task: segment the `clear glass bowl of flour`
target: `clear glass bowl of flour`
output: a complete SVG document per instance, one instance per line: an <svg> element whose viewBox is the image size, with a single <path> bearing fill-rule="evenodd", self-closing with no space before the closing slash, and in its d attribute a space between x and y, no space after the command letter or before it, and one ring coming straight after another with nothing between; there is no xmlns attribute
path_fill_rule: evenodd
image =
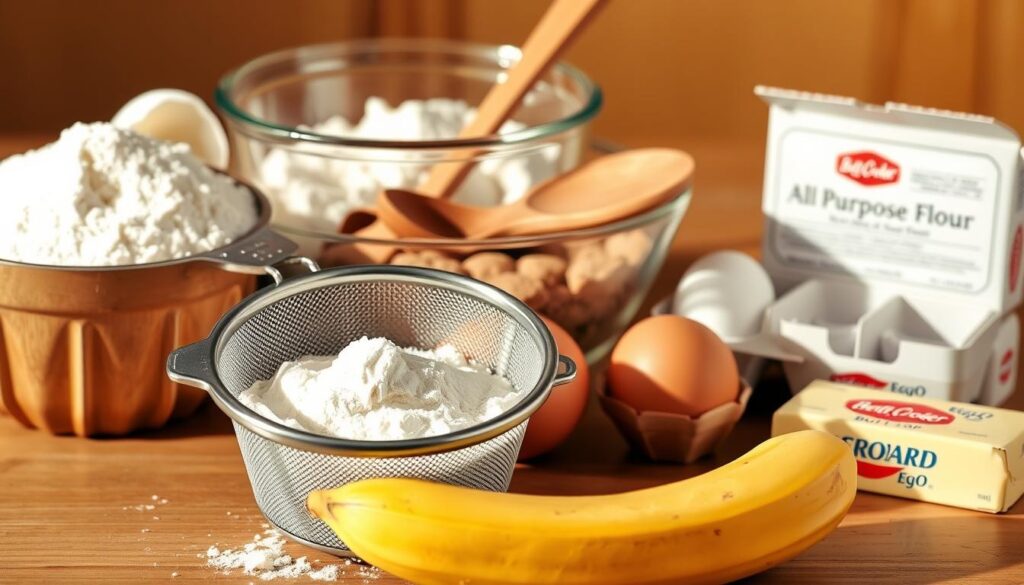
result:
<svg viewBox="0 0 1024 585"><path fill-rule="evenodd" d="M478 139L454 138L490 88L520 56L518 48L429 39L373 39L304 47L265 55L224 76L215 95L232 141L232 168L237 175L261 187L273 204L275 226L301 244L301 252L327 265L375 262L420 265L466 273L508 290L565 327L580 342L590 362L602 358L634 315L657 272L689 202L689 192L643 215L588 230L547 234L539 237L460 241L456 251L450 241L368 239L338 234L339 224L350 211L371 206L381 188L415 188L434 164L471 159L478 163L453 197L465 203L488 206L512 203L537 183L574 168L595 154L588 136L589 123L602 107L601 89L581 71L561 62L544 75L499 134ZM493 251L505 256L479 257L465 265L469 255ZM531 257L519 271L516 262L526 255Z"/></svg>

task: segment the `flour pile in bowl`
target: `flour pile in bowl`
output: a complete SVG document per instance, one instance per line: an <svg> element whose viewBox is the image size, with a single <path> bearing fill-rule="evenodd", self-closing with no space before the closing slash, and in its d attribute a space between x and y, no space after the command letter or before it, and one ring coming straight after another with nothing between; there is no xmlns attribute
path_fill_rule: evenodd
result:
<svg viewBox="0 0 1024 585"><path fill-rule="evenodd" d="M259 165L259 183L273 201L276 221L292 227L334 233L347 213L355 208L373 206L381 189L413 189L426 178L432 165L415 161L403 151L362 149L356 156L356 150L306 142L293 148L273 148ZM309 126L299 127L323 135L353 138L412 142L455 138L465 124L474 118L477 111L464 101L442 98L408 100L393 108L383 98L371 97L366 100L362 118L355 123L336 115ZM456 202L486 206L512 203L522 197L532 185L566 170L560 160L562 149L559 144L551 142L517 152L511 156L491 157L481 161L469 174L453 196ZM503 134L524 129L524 124L511 120L504 123L499 133Z"/></svg>
<svg viewBox="0 0 1024 585"><path fill-rule="evenodd" d="M258 217L250 190L204 166L190 151L187 145L157 141L107 123L77 124L63 131L58 141L41 148L0 161L0 258L37 264L69 266L100 266L142 264L190 256L222 247L251 229Z"/></svg>
<svg viewBox="0 0 1024 585"><path fill-rule="evenodd" d="M259 381L238 396L242 403L262 416L290 427L326 436L360 440L394 440L443 435L493 418L512 407L521 397L507 380L476 364L471 363L453 346L445 345L433 350L402 348L388 339L364 337L349 344L336 356L310 356L284 363L271 380Z"/></svg>

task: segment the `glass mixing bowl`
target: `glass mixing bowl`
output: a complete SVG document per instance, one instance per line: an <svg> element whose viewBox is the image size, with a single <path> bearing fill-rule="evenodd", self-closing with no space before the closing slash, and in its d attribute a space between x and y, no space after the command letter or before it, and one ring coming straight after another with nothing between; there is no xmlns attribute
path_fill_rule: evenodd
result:
<svg viewBox="0 0 1024 585"><path fill-rule="evenodd" d="M689 191L648 213L590 229L526 237L467 240L377 239L339 234L338 225L349 212L371 206L381 188L414 188L434 166L472 160L475 166L453 198L476 205L498 205L516 200L534 184L574 168L594 153L589 147L588 126L601 107L601 91L583 72L560 62L540 79L501 134L472 139L445 138L398 140L362 132L355 137L350 128L371 112L412 100L446 98L462 103L445 105L449 115L467 118L466 105L475 106L520 56L518 48L426 39L377 39L304 47L263 55L225 76L217 87L216 102L226 121L232 146L232 171L263 189L274 207L273 225L300 244L300 251L327 266L374 262L427 266L467 273L507 290L566 328L581 345L591 363L602 358L637 311L662 262L689 202ZM407 113L396 132L408 136L413 127L431 126L415 113Z"/></svg>

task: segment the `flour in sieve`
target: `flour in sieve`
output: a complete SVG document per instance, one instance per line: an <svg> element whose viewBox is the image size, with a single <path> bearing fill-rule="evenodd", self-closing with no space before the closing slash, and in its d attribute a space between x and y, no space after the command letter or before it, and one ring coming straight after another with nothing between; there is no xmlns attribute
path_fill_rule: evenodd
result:
<svg viewBox="0 0 1024 585"><path fill-rule="evenodd" d="M388 339L364 337L348 345L336 356L311 356L283 364L271 380L257 382L239 395L240 402L263 416L291 427L322 435L359 440L394 440L441 435L494 418L514 405L521 398L508 381L481 366L471 363L452 345L444 345L434 350L403 349Z"/></svg>
<svg viewBox="0 0 1024 585"><path fill-rule="evenodd" d="M74 266L95 266L141 264L189 256L224 246L250 229L258 219L250 191L204 166L190 151L187 145L159 141L104 123L78 123L63 131L58 141L41 148L0 161L0 258L39 264Z"/></svg>

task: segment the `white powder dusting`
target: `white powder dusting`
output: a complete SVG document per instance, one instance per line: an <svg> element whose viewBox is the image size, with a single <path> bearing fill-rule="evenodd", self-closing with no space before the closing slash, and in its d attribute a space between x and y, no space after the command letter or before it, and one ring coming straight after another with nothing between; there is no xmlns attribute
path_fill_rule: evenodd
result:
<svg viewBox="0 0 1024 585"><path fill-rule="evenodd" d="M205 555L208 566L224 573L239 569L245 574L267 581L280 578L294 579L304 575L315 581L336 581L342 573L337 565L325 565L316 569L306 556L295 558L285 552L286 542L282 535L272 528L268 528L261 534L254 535L253 540L237 549L221 549L216 546L209 547ZM359 576L367 578L377 578L381 575L378 569L366 567L367 571L360 571Z"/></svg>
<svg viewBox="0 0 1024 585"><path fill-rule="evenodd" d="M329 565L321 568L321 569L310 571L308 575L313 581L335 581L339 575L339 570L337 566L333 565Z"/></svg>
<svg viewBox="0 0 1024 585"><path fill-rule="evenodd" d="M256 212L250 191L205 167L190 151L187 145L154 140L106 123L76 124L62 132L59 140L41 148L0 161L0 258L47 265L86 266L141 264L183 257L221 247L249 230L256 221Z"/></svg>
<svg viewBox="0 0 1024 585"><path fill-rule="evenodd" d="M144 511L152 511L156 509L158 505L160 506L168 504L169 500L165 498L161 498L155 495L153 495L150 500L157 503L155 504L141 504L129 506L123 506L121 510L133 510L141 512Z"/></svg>
<svg viewBox="0 0 1024 585"><path fill-rule="evenodd" d="M414 188L426 178L431 165L408 161L408 155L395 151L380 151L377 156L387 161L371 161L342 158L333 148L303 145L302 150L278 148L271 150L260 164L261 185L273 201L277 220L296 227L333 233L347 213L354 208L373 205L380 190L390 188ZM441 98L405 101L393 109L383 98L371 97L365 102L363 118L354 124L340 116L334 116L305 129L321 134L366 139L416 141L454 138L475 115L475 110L464 101ZM483 161L472 170L454 196L455 201L484 206L492 206L517 201L533 185L558 173L561 150L559 144L548 144L538 149ZM501 127L501 134L525 128L520 122L509 121Z"/></svg>
<svg viewBox="0 0 1024 585"><path fill-rule="evenodd" d="M470 363L454 346L444 345L434 350L403 349L388 339L365 337L348 345L336 356L308 356L282 365L271 380L257 382L239 395L240 402L263 416L291 427L323 435L360 440L392 440L441 435L491 419L513 406L521 398L509 382L484 367Z"/></svg>

